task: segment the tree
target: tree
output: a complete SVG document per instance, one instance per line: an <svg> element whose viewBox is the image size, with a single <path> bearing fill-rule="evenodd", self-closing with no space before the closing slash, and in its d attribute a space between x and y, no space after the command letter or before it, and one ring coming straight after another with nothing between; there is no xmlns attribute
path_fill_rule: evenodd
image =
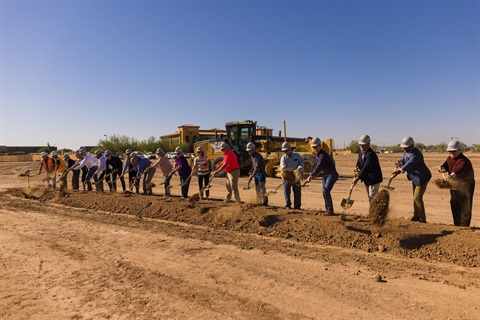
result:
<svg viewBox="0 0 480 320"><path fill-rule="evenodd" d="M358 153L360 151L360 147L358 143L358 141L354 140L352 140L348 146L347 145L346 150L350 150L353 153Z"/></svg>

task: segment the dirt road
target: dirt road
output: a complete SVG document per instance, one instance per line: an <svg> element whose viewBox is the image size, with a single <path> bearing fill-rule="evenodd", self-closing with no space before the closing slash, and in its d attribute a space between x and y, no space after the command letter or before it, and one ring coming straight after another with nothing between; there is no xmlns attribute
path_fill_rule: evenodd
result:
<svg viewBox="0 0 480 320"><path fill-rule="evenodd" d="M176 197L148 196L70 192L64 197L42 187L40 178L31 180L32 190L26 190L26 180L17 178L15 174L27 168L33 168L32 163L0 163L0 319L352 319L480 319L480 230L476 228L458 228L451 225L448 192L429 186L426 197L428 225L411 222L411 188L403 175L394 180L389 219L383 229L374 228L366 218L368 204L363 186L356 187L353 194L354 206L345 213L337 206L338 215L331 217L317 215L323 207L318 180L303 192L303 211L282 209L282 193L270 198L271 208L260 207L247 203L254 198L253 191L243 191L244 205L224 205L219 199L223 196L224 180L217 180L212 191L212 199L193 204ZM354 155L335 157L341 176L350 177ZM347 195L350 178L344 178L336 184L333 196L336 205ZM430 168L442 162L446 155L426 157ZM479 226L478 194L474 201L474 224ZM394 158L386 155L381 158L385 174ZM279 180L270 179L268 190L273 189ZM475 167L480 167L480 158L472 158ZM172 190L175 196L179 191L177 187ZM191 194L197 186L192 182Z"/></svg>

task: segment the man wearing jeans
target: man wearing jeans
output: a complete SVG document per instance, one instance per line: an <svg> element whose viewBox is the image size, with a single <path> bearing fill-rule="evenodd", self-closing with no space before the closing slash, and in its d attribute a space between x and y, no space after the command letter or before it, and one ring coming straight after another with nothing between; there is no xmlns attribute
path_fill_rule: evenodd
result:
<svg viewBox="0 0 480 320"><path fill-rule="evenodd" d="M233 191L235 198L237 204L242 204L241 200L238 187L238 182L240 174L240 170L236 154L231 150L226 142L222 142L221 149L224 155L224 159L219 168L212 172L212 176L214 176L219 172L224 169L225 169L227 175L226 184L227 193L224 202L226 203L231 202L232 192Z"/></svg>
<svg viewBox="0 0 480 320"><path fill-rule="evenodd" d="M401 173L407 172L407 179L412 181L413 194L414 198L414 212L411 221L417 221L426 223L426 214L423 200L423 196L426 190L428 183L432 176L430 171L424 161L423 156L420 150L414 146L414 141L412 137L407 136L402 139L401 147L405 150L402 158L398 163L402 166L391 175L394 177Z"/></svg>
<svg viewBox="0 0 480 320"><path fill-rule="evenodd" d="M315 151L316 164L315 167L310 175L306 180L306 182L310 182L312 178L320 174L324 175L323 176L323 195L325 203L326 212L325 215L334 215L334 210L333 203L331 195L331 191L333 187L339 176L332 158L328 154L328 153L321 148L321 141L319 138L315 138L312 142L312 147Z"/></svg>
<svg viewBox="0 0 480 320"><path fill-rule="evenodd" d="M285 207L291 210L291 205L292 205L290 197L291 191L293 188L294 200L294 204L293 202L294 209L301 210L301 187L296 181L294 172L303 171L304 161L302 156L297 153L292 151L291 146L288 142L284 142L281 149L284 153L280 161L280 169L282 173L282 182L284 182L284 195L286 203Z"/></svg>

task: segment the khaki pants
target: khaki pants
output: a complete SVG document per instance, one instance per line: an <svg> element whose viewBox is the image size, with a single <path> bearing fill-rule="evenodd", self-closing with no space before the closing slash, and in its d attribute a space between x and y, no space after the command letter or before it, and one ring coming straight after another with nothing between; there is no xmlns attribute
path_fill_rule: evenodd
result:
<svg viewBox="0 0 480 320"><path fill-rule="evenodd" d="M238 186L238 182L240 174L240 169L236 169L230 172L227 172L226 183L227 194L225 199L229 201L230 199L231 201L232 193L232 189L234 194L236 202L241 202Z"/></svg>
<svg viewBox="0 0 480 320"><path fill-rule="evenodd" d="M420 221L426 221L426 216L424 204L423 200L423 196L427 188L428 184L428 182L424 184L419 186L412 184L413 188L414 208L414 218L419 218Z"/></svg>
<svg viewBox="0 0 480 320"><path fill-rule="evenodd" d="M370 186L365 185L365 189L366 189L369 200L370 203L372 200L378 192L379 191L380 183L377 184L372 185L368 185Z"/></svg>

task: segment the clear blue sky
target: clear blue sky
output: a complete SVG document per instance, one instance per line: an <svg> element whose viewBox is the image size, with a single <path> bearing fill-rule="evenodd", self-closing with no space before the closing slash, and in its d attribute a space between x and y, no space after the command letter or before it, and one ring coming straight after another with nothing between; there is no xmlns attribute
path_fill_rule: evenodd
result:
<svg viewBox="0 0 480 320"><path fill-rule="evenodd" d="M228 121L251 119L278 132L286 119L288 136L333 138L338 148L365 133L371 134L373 144L388 145L399 144L403 136L411 134L418 143L437 144L456 136L469 145L480 143L480 1L444 1L388 1L153 1L0 1L1 54L0 145L44 145L48 142L58 147L77 148L82 145L94 145L106 135L127 135L141 139L172 133L182 124L196 124L206 129L223 126Z"/></svg>

